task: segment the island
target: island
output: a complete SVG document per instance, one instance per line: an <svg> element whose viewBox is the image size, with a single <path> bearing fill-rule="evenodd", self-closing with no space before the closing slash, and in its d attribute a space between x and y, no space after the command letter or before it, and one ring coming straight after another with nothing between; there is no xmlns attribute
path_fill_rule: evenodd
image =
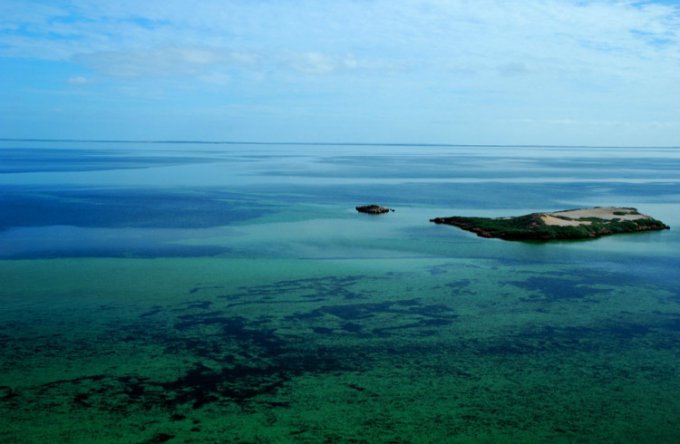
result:
<svg viewBox="0 0 680 444"><path fill-rule="evenodd" d="M453 225L486 238L498 238L506 240L537 241L591 239L608 235L646 231L665 230L671 228L665 224L647 215L639 213L636 208L620 207L597 207L541 213L534 213L522 216L493 218L452 216L430 219L433 223Z"/></svg>
<svg viewBox="0 0 680 444"><path fill-rule="evenodd" d="M375 204L366 205L360 206L355 207L358 212L370 214L382 214L390 212L394 212L394 210L380 205Z"/></svg>

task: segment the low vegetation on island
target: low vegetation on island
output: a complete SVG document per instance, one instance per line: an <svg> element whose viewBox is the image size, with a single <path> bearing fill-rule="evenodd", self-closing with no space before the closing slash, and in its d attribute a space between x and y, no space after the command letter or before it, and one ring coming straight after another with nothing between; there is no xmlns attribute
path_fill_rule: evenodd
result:
<svg viewBox="0 0 680 444"><path fill-rule="evenodd" d="M560 240L590 239L608 235L646 231L664 230L671 228L664 223L649 216L639 213L636 208L616 207L597 207L593 208L569 210L546 213L536 213L515 217L505 217L495 218L454 216L431 219L433 223L453 225L468 231L473 232L482 237L509 240L539 241Z"/></svg>

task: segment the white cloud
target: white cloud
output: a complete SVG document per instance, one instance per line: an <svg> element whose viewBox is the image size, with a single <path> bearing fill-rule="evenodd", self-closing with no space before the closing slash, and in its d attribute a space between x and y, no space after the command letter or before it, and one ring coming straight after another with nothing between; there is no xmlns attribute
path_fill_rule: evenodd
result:
<svg viewBox="0 0 680 444"><path fill-rule="evenodd" d="M331 57L318 53L308 53L304 54L297 54L288 57L287 65L294 69L294 70L309 74L327 74L336 70L339 65Z"/></svg>
<svg viewBox="0 0 680 444"><path fill-rule="evenodd" d="M199 80L205 83L214 85L219 86L224 86L228 85L232 82L232 78L227 74L219 72L207 72L209 73L202 74L198 76Z"/></svg>
<svg viewBox="0 0 680 444"><path fill-rule="evenodd" d="M92 82L91 81L91 80L83 76L72 76L67 79L67 83L71 84L72 85L84 85Z"/></svg>

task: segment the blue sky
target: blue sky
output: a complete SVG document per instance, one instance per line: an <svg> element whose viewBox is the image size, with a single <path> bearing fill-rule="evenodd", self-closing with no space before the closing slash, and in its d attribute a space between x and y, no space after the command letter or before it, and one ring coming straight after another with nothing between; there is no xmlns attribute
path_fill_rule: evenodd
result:
<svg viewBox="0 0 680 444"><path fill-rule="evenodd" d="M0 13L0 138L64 138L198 140L407 142L483 144L680 145L680 1L488 0L189 0L43 1L1 0Z"/></svg>

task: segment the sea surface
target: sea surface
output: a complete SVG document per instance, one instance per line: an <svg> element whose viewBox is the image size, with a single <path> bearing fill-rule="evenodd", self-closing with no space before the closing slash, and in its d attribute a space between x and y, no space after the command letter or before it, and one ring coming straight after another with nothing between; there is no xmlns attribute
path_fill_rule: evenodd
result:
<svg viewBox="0 0 680 444"><path fill-rule="evenodd" d="M680 443L680 148L639 148L181 143L0 140L0 442L7 443L591 443ZM590 241L531 243L484 239L453 227L430 224L431 217L458 215L507 216L594 206L631 206L672 226L669 231L613 236ZM379 216L358 214L353 207L371 202L390 206L395 212Z"/></svg>

